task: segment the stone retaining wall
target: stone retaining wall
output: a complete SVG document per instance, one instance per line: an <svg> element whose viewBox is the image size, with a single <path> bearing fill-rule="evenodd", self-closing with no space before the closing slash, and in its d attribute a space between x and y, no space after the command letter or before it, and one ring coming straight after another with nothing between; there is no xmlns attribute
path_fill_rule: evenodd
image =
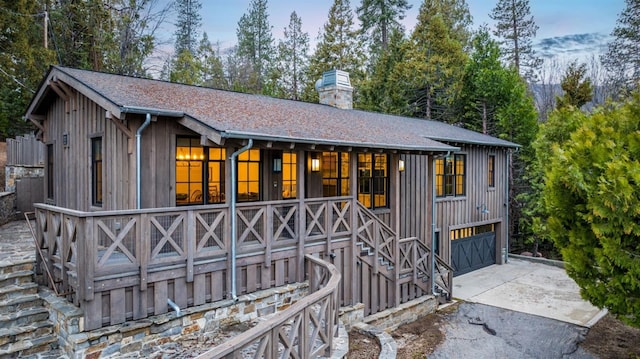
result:
<svg viewBox="0 0 640 359"><path fill-rule="evenodd" d="M12 221L15 219L16 195L14 192L0 192L0 225L2 225Z"/></svg>
<svg viewBox="0 0 640 359"><path fill-rule="evenodd" d="M85 332L83 330L84 325L81 310L62 298L56 297L50 290L42 289L41 294L50 313L50 319L54 325L60 347L70 358L87 359L124 356L131 357L144 357L164 344L177 341L185 336L203 334L240 323L244 323L286 309L308 293L308 283L299 283L240 296L237 301L227 300L184 309L179 317L173 311L166 314Z"/></svg>

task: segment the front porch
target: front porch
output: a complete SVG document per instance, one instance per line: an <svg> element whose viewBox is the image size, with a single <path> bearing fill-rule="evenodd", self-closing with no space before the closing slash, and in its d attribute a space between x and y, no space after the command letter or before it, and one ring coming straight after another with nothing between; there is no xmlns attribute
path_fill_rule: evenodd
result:
<svg viewBox="0 0 640 359"><path fill-rule="evenodd" d="M36 205L34 232L39 252L37 269L43 283L83 310L85 330L89 330L169 312L168 300L182 308L192 307L262 290L305 281L309 275L304 270L305 255L311 255L332 263L342 275L339 291L339 307L364 302L366 316L432 293L431 272L433 255L423 238L399 238L394 231L352 196L236 204L237 232L235 267L235 292L232 284L232 236L229 206L225 204L170 208L93 212L83 212L42 204ZM435 293L451 298L452 269L435 255Z"/></svg>

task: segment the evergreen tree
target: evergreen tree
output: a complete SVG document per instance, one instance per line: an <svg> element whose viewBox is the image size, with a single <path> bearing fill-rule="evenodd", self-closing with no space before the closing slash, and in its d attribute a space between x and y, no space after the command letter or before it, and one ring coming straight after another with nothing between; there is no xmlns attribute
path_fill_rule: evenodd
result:
<svg viewBox="0 0 640 359"><path fill-rule="evenodd" d="M574 108L567 110L582 118L580 126L570 135L570 139L560 146L554 146L550 162L545 173L544 202L548 217L548 228L555 245L561 251L567 273L573 278L581 289L581 296L600 308L606 308L624 322L640 327L640 215L640 166L640 142L637 137L640 126L640 94L635 92L626 103L616 106L606 106L589 115L584 115Z"/></svg>
<svg viewBox="0 0 640 359"><path fill-rule="evenodd" d="M459 100L456 102L461 111L459 117L464 127L487 134L498 136L497 117L498 108L505 105L509 98L511 89L506 87L509 76L509 70L505 69L500 61L500 52L498 43L491 38L487 26L482 26L474 37L471 56L466 64L464 76L462 80L462 87Z"/></svg>
<svg viewBox="0 0 640 359"><path fill-rule="evenodd" d="M405 12L412 7L407 0L362 0L361 6L357 8L358 17L361 23L362 32L367 35L370 46L370 52L373 57L377 57L381 50L386 50L388 46L390 34L395 30L405 31L400 22L405 16Z"/></svg>
<svg viewBox="0 0 640 359"><path fill-rule="evenodd" d="M366 110L377 112L396 114L405 114L409 112L405 95L411 79L405 76L402 68L410 45L410 42L405 37L403 32L399 30L395 30L391 33L387 50L382 53L373 66L369 76L362 82L361 89L361 107Z"/></svg>
<svg viewBox="0 0 640 359"><path fill-rule="evenodd" d="M579 65L574 61L569 65L561 82L561 86L563 91L563 96L557 98L557 108L572 106L579 109L584 105L592 100L593 96L593 89L590 78L585 78L587 68L585 63Z"/></svg>
<svg viewBox="0 0 640 359"><path fill-rule="evenodd" d="M202 5L199 0L176 0L175 3L177 14L174 51L177 56L181 56L181 53L186 50L190 52L193 57L196 54L199 41L198 37L201 25L201 17L200 13Z"/></svg>
<svg viewBox="0 0 640 359"><path fill-rule="evenodd" d="M224 67L219 52L219 46L214 47L209 40L207 34L204 32L198 49L198 56L200 60L201 68L200 78L202 86L223 89L227 89L229 86L224 71Z"/></svg>
<svg viewBox="0 0 640 359"><path fill-rule="evenodd" d="M272 84L266 84L270 73L272 70L272 62L275 52L271 25L269 24L267 10L267 0L251 0L250 7L248 13L244 14L239 21L236 33L238 40L237 55L244 59L247 64L251 66L254 73L251 77L255 80L245 85L250 92L257 93L263 93L264 87L272 88Z"/></svg>
<svg viewBox="0 0 640 359"><path fill-rule="evenodd" d="M354 107L358 106L357 97L358 86L364 76L363 65L364 60L361 45L358 40L359 32L354 27L354 15L350 6L349 0L334 0L329 12L329 17L318 37L319 41L316 47L315 53L311 56L306 85L303 95L303 100L310 102L318 102L318 95L315 89L315 82L322 77L322 72L334 69L343 70L349 72L352 85L354 89Z"/></svg>
<svg viewBox="0 0 640 359"><path fill-rule="evenodd" d="M0 139L24 134L32 128L28 121L21 120L26 108L49 65L54 62L54 53L50 50L44 48L43 29L44 17L43 8L41 1L26 0L0 1L0 26L3 30L0 36Z"/></svg>
<svg viewBox="0 0 640 359"><path fill-rule="evenodd" d="M278 49L278 56L279 62L278 66L279 78L278 82L279 92L282 93L282 97L295 100L300 100L306 80L305 75L308 69L309 55L309 35L302 31L302 21L295 11L290 14L290 21L288 26L284 31L284 39L279 42Z"/></svg>
<svg viewBox="0 0 640 359"><path fill-rule="evenodd" d="M534 71L540 67L542 63L541 59L535 56L535 52L532 47L532 40L536 35L538 28L530 11L529 0L499 0L489 16L496 21L495 36L501 39L502 51L507 61L523 76L530 80L534 78Z"/></svg>
<svg viewBox="0 0 640 359"><path fill-rule="evenodd" d="M112 51L115 45L115 24L111 16L110 9L104 5L102 1L98 0L77 1L73 0L57 0L52 3L50 11L53 44L55 48L60 64L64 66L101 71L105 70L105 64L106 54Z"/></svg>
<svg viewBox="0 0 640 359"><path fill-rule="evenodd" d="M407 93L410 115L443 121L452 121L454 99L458 96L467 56L464 50L468 32L466 27L470 18L469 12L464 1L441 0L427 0L422 4L418 17L418 22L411 36L412 45L408 51L406 63L401 64L404 78L411 80L410 92ZM466 11L461 10L466 7Z"/></svg>
<svg viewBox="0 0 640 359"><path fill-rule="evenodd" d="M638 88L640 79L640 0L626 0L626 6L622 13L620 14L612 34L614 38L613 42L609 44L608 51L601 59L611 78L614 87L623 90L627 90Z"/></svg>

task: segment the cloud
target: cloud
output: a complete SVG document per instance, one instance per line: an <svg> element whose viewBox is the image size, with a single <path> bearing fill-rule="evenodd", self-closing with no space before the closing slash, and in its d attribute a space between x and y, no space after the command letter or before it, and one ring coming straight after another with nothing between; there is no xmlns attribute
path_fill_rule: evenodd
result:
<svg viewBox="0 0 640 359"><path fill-rule="evenodd" d="M594 55L598 56L607 50L607 45L611 39L610 35L599 33L585 33L581 34L575 34L549 38L545 38L534 44L534 49L538 55L544 58L562 57L579 58L585 58Z"/></svg>

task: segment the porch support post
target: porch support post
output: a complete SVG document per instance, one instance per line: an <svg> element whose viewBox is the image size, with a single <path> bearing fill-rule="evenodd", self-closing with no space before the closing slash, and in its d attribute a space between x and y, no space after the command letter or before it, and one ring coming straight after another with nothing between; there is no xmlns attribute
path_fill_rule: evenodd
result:
<svg viewBox="0 0 640 359"><path fill-rule="evenodd" d="M400 302L399 273L399 256L400 226L400 178L401 174L399 168L399 164L400 154L391 154L390 171L391 175L390 193L391 197L390 201L390 205L392 209L391 217L392 224L396 234L394 245L394 300L393 307L397 306Z"/></svg>
<svg viewBox="0 0 640 359"><path fill-rule="evenodd" d="M305 278L304 254L304 246L306 239L306 211L305 200L307 195L305 190L306 186L306 167L307 157L305 151L299 150L297 154L296 170L298 175L297 177L298 211L298 239L297 258L298 278L298 282L303 282Z"/></svg>
<svg viewBox="0 0 640 359"><path fill-rule="evenodd" d="M357 196L358 190L357 184L358 180L357 175L358 174L357 167L357 152L349 152L349 161L350 169L349 180L350 190L349 192L352 197L351 224L352 231L351 250L352 253L351 258L351 290L352 305L357 303L361 300L360 289L361 285L358 279L358 273L360 272L360 268L358 268L358 248L357 244L358 238L358 211L359 213Z"/></svg>

